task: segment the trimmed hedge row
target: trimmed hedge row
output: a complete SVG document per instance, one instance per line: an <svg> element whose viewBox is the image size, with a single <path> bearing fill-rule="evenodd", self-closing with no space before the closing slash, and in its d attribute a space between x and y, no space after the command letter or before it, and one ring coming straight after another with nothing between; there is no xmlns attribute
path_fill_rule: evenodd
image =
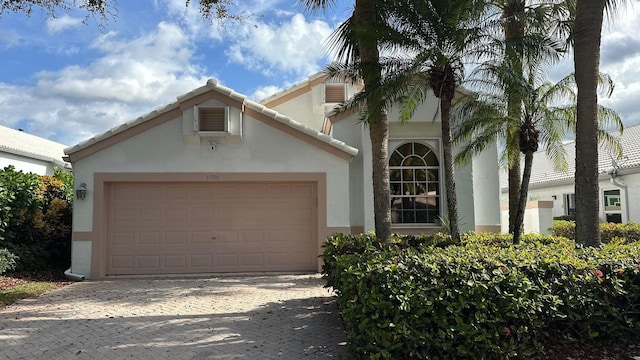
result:
<svg viewBox="0 0 640 360"><path fill-rule="evenodd" d="M630 222L625 224L607 223L600 223L599 225L601 236L601 241L604 243L608 243L616 239L622 239L631 242L640 240L640 225L636 223ZM569 239L575 240L575 221L554 220L551 228L549 229L553 235L565 237Z"/></svg>
<svg viewBox="0 0 640 360"><path fill-rule="evenodd" d="M581 340L616 338L639 334L640 325L640 243L608 244L598 249L579 247L571 240L546 236L525 236L522 243L516 246L511 244L509 235L484 234L466 235L461 243L455 245L444 236L406 237L397 235L390 244L379 243L373 236L335 234L325 243L322 257L324 261L323 273L328 285L335 289L340 309L355 358L388 359L501 359L535 352L541 348L541 343L549 343L560 339Z"/></svg>

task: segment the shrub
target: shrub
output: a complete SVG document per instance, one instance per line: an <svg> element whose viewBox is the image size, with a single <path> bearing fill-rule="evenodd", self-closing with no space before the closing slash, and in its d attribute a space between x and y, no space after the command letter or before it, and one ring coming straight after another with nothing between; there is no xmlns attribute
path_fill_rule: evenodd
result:
<svg viewBox="0 0 640 360"><path fill-rule="evenodd" d="M0 205L2 224L0 228L0 239L5 247L18 256L18 260L15 267L15 271L27 271L42 270L50 268L58 268L68 265L70 261L71 229L71 201L67 187L63 181L51 176L39 176L16 171L11 167L6 167L0 174Z"/></svg>
<svg viewBox="0 0 640 360"><path fill-rule="evenodd" d="M640 321L640 243L611 243L599 249L584 248L567 239L548 236L525 236L521 244L513 246L508 235L487 234L465 235L461 243L448 245L430 240L415 241L414 246L397 246L405 241L397 235L390 244L381 244L371 235L354 236L341 234L332 236L325 245L323 274L338 295L338 302L355 358L411 359L437 359L506 358L518 354L528 354L541 348L540 344L565 339L591 340L624 337L638 332Z"/></svg>
<svg viewBox="0 0 640 360"><path fill-rule="evenodd" d="M15 267L15 262L16 264L17 257L8 250L9 249L4 248L0 248L0 275L4 274L6 271L11 270Z"/></svg>
<svg viewBox="0 0 640 360"><path fill-rule="evenodd" d="M600 223L599 226L602 243L608 243L616 239L621 238L629 242L640 241L640 225L632 222L623 224L609 223ZM550 229L553 235L560 236L575 240L575 222L573 221L554 220L552 228Z"/></svg>

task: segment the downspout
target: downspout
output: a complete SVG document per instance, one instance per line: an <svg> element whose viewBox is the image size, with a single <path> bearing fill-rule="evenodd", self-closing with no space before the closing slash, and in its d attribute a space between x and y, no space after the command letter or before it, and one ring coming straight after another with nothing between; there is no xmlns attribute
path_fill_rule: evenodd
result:
<svg viewBox="0 0 640 360"><path fill-rule="evenodd" d="M623 183L621 183L618 179L617 169L615 168L610 168L607 172L610 177L610 183L615 186L623 190L624 194L624 212L625 218L627 222L629 221L628 210L629 209L628 205L627 186Z"/></svg>
<svg viewBox="0 0 640 360"><path fill-rule="evenodd" d="M80 274L72 273L71 271L73 270L70 268L65 271L64 270L64 275L68 278L75 281L81 281L85 280L85 276Z"/></svg>

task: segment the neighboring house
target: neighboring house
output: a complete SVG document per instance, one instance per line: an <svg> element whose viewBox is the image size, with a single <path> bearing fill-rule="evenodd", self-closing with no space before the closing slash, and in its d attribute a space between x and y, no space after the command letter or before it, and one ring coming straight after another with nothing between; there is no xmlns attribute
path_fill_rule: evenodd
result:
<svg viewBox="0 0 640 360"><path fill-rule="evenodd" d="M14 166L19 171L34 173L40 175L53 175L55 167L70 170L70 163L63 161L65 145L17 130L2 126L0 126L0 169L10 165Z"/></svg>
<svg viewBox="0 0 640 360"><path fill-rule="evenodd" d="M87 197L74 203L72 262L71 274L94 278L123 274L159 274L260 271L318 271L322 242L334 232L359 232L373 230L371 155L367 129L357 121L357 114L333 116L328 122L324 112L357 91L357 86L326 81L324 75L314 75L307 80L258 103L211 80L204 86L178 97L177 101L65 150L74 166L76 184L86 184ZM391 111L390 159L394 232L436 232L441 226L438 217L446 217L437 103L432 98L406 126L400 126ZM457 172L461 216L465 229L498 230L500 222L497 153L495 147Z"/></svg>
<svg viewBox="0 0 640 360"><path fill-rule="evenodd" d="M600 221L607 222L623 223L631 221L640 223L640 140L640 125L635 125L624 129L622 136L617 133L612 134L619 138L623 153L622 159L615 159L614 153L606 146L600 144L598 161L599 167L599 187ZM529 192L529 200L550 204L552 217L575 214L575 142L564 144L567 153L568 169L566 173L556 171L551 160L542 152L535 153ZM506 204L508 200L508 188L503 180L502 187L502 203Z"/></svg>

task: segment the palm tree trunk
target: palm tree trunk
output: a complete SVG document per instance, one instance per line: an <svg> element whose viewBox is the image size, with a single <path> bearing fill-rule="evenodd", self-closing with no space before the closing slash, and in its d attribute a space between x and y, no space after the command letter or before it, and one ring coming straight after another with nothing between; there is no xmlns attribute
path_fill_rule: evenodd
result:
<svg viewBox="0 0 640 360"><path fill-rule="evenodd" d="M604 7L606 2L602 0L577 0L574 36L574 53L575 75L577 90L576 154L575 190L576 204L576 241L589 246L595 246L600 243L599 224L598 145L597 135L598 131L597 110L598 101L597 88L599 69L601 34Z"/></svg>
<svg viewBox="0 0 640 360"><path fill-rule="evenodd" d="M372 174L374 205L375 230L377 238L382 241L389 241L391 237L390 195L388 161L388 125L386 115L384 111L384 102L380 95L368 97L367 105L369 132L372 149ZM358 24L375 24L377 18L375 0L356 0L354 12L357 30L363 33L357 35L359 52L365 91L376 88L381 84L382 71L379 59L379 53L377 41L377 35L366 31L369 27Z"/></svg>
<svg viewBox="0 0 640 360"><path fill-rule="evenodd" d="M522 73L522 52L513 45L521 39L524 34L524 28L523 17L525 10L525 0L505 0L503 12L502 16L505 20L504 28L505 42L505 56L514 72ZM509 232L515 235L515 227L520 195L520 179L521 175L520 154L517 150L517 159L509 158L508 171L509 199ZM520 118L521 114L521 99L514 92L507 88L507 100L508 118L512 121ZM519 143L520 127L516 126L511 131L509 135L510 137L507 141L507 146L512 146L512 150L519 148Z"/></svg>
<svg viewBox="0 0 640 360"><path fill-rule="evenodd" d="M519 203L520 196L521 166L519 152L517 158L513 160L509 159L508 175L509 207L509 233L513 234L516 221L516 215ZM510 145L513 146L518 147L519 128L515 130L515 135L509 134L516 139L515 145Z"/></svg>
<svg viewBox="0 0 640 360"><path fill-rule="evenodd" d="M442 136L445 183L446 185L447 207L450 230L452 239L456 241L460 240L460 235L458 219L457 200L452 147L450 123L451 99L445 96L440 99L441 107L441 126Z"/></svg>
<svg viewBox="0 0 640 360"><path fill-rule="evenodd" d="M534 151L526 151L525 156L524 166L518 204L514 222L513 235L513 244L519 244L523 230L522 228L528 195L528 189L531 175Z"/></svg>

